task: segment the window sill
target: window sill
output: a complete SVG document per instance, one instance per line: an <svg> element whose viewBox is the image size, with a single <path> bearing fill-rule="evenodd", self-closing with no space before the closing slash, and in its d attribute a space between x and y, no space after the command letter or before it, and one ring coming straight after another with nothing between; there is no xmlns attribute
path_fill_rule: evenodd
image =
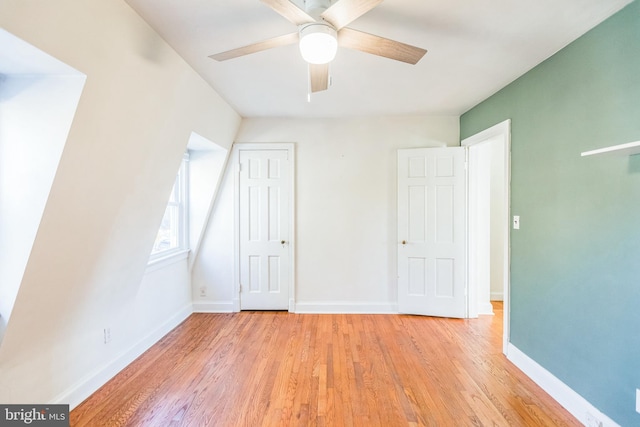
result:
<svg viewBox="0 0 640 427"><path fill-rule="evenodd" d="M147 273L164 268L170 265L178 262L188 258L190 251L189 249L182 249L184 250L173 251L168 254L159 256L149 260L146 268L145 273Z"/></svg>

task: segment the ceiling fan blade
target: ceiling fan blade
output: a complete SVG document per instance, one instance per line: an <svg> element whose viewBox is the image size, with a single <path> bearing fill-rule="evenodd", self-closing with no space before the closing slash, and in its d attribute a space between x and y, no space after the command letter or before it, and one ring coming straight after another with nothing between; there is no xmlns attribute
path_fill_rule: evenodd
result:
<svg viewBox="0 0 640 427"><path fill-rule="evenodd" d="M328 89L329 77L329 64L315 65L317 64L309 64L309 77L310 81L311 91L313 93L321 91Z"/></svg>
<svg viewBox="0 0 640 427"><path fill-rule="evenodd" d="M316 22L314 18L313 18L289 0L260 0L291 22L296 25L299 25Z"/></svg>
<svg viewBox="0 0 640 427"><path fill-rule="evenodd" d="M341 47L357 50L364 52L415 65L427 52L425 49L420 48L403 43L348 28L342 28L338 34L338 42Z"/></svg>
<svg viewBox="0 0 640 427"><path fill-rule="evenodd" d="M209 56L209 57L218 61L223 61L254 53L269 49L276 47L297 43L299 39L298 32L276 37L263 41L246 46L234 49Z"/></svg>
<svg viewBox="0 0 640 427"><path fill-rule="evenodd" d="M334 26L338 30L342 28L380 4L384 0L339 0L322 13L321 17Z"/></svg>

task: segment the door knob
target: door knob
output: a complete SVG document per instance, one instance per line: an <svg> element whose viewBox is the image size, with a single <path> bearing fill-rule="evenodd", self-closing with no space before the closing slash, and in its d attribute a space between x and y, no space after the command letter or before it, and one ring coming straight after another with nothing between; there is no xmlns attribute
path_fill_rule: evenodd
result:
<svg viewBox="0 0 640 427"><path fill-rule="evenodd" d="M406 240L403 240L402 243L402 245L406 245L407 241L406 243Z"/></svg>
<svg viewBox="0 0 640 427"><path fill-rule="evenodd" d="M283 240L281 242L282 245L286 244L286 242L287 241Z"/></svg>

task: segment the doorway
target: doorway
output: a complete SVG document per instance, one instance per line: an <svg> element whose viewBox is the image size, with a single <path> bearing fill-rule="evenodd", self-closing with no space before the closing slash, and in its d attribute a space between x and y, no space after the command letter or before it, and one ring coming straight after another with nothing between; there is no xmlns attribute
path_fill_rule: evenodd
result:
<svg viewBox="0 0 640 427"><path fill-rule="evenodd" d="M468 148L468 166L469 188L468 202L469 210L468 233L469 268L469 317L475 317L479 314L492 314L491 300L502 300L504 310L503 349L505 353L509 340L509 254L510 224L509 219L510 195L510 120L507 120L462 141L462 145Z"/></svg>

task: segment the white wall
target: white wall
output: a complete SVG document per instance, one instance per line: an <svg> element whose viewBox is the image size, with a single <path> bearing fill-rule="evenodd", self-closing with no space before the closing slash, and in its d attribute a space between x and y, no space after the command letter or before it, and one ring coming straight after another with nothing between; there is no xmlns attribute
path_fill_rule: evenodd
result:
<svg viewBox="0 0 640 427"><path fill-rule="evenodd" d="M199 251L200 243L209 218L214 198L219 186L227 159L230 150L204 138L194 133L190 138L188 147L190 155L189 170L189 243L193 255Z"/></svg>
<svg viewBox="0 0 640 427"><path fill-rule="evenodd" d="M7 403L60 401L75 404L189 313L191 303L187 263L172 264L170 274L184 279L167 283L143 277L150 250L166 205L166 199L192 131L224 147L230 147L241 119L124 1L24 0L0 3L0 26L88 76L24 272L11 319L0 347L0 401ZM103 328L110 327L112 342L103 344Z"/></svg>
<svg viewBox="0 0 640 427"><path fill-rule="evenodd" d="M9 74L0 84L0 342L8 323L40 221L85 80L83 75L55 75L43 74Z"/></svg>
<svg viewBox="0 0 640 427"><path fill-rule="evenodd" d="M504 275L505 269L504 264L506 255L504 252L505 228L504 224L508 221L508 213L505 209L505 198L507 197L505 184L506 180L505 173L505 143L502 138L500 141L491 143L491 194L490 198L491 202L490 248L491 254L490 273L491 281L490 286L491 300L501 301L504 297L504 285L505 279Z"/></svg>
<svg viewBox="0 0 640 427"><path fill-rule="evenodd" d="M476 299L479 314L493 314L493 309L490 301L499 301L504 299L505 277L505 226L508 214L505 202L507 197L505 160L508 156L506 143L501 135L483 138L482 133L469 138L461 143L469 145L469 190L470 260L469 279L472 293L476 293ZM471 314L476 315L475 308L470 306Z"/></svg>
<svg viewBox="0 0 640 427"><path fill-rule="evenodd" d="M328 310L381 312L397 310L396 225L396 150L400 148L445 146L459 146L458 117L381 117L364 119L243 119L236 142L296 142L295 212L296 244L296 311L317 311ZM194 268L193 288L206 287L208 296L197 300L202 310L230 309L234 273L233 256L233 230L228 221L233 215L233 181L228 168L222 190L199 257Z"/></svg>
<svg viewBox="0 0 640 427"><path fill-rule="evenodd" d="M489 141L469 146L469 184L468 201L469 207L468 211L469 227L469 287L472 297L475 293L475 304L470 304L470 316L474 317L479 314L493 314L493 309L490 300L492 272L491 267L494 261L491 250L492 246L491 238L493 230L491 226L493 220L491 207L493 203L491 196L492 183L491 179L492 167L492 141Z"/></svg>
<svg viewBox="0 0 640 427"><path fill-rule="evenodd" d="M212 208L208 222L202 238L199 250L193 262L192 273L192 289L194 311L201 312L233 312L234 254L234 214L233 165L227 164L217 196Z"/></svg>

